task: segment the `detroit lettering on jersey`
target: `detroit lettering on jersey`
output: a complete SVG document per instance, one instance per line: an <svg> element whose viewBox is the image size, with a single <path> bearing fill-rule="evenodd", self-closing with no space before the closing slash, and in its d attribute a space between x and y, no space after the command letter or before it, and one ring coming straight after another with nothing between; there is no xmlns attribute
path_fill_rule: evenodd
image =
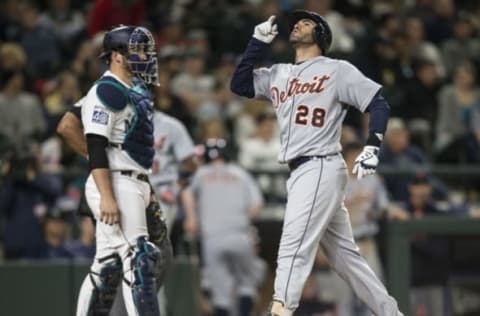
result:
<svg viewBox="0 0 480 316"><path fill-rule="evenodd" d="M324 89L324 82L330 79L330 75L324 75L322 76L314 76L311 81L302 82L302 78L296 77L291 80L287 91L280 90L277 86L272 86L271 91L271 98L273 105L275 109L282 103L286 101L291 96L299 94L304 94L311 93L309 94L321 93Z"/></svg>
<svg viewBox="0 0 480 316"><path fill-rule="evenodd" d="M325 155L337 153L341 151L340 139L343 120L347 112L347 107L352 106L364 112L372 98L380 88L378 84L363 75L358 69L348 62L322 56L318 56L298 64L287 63L275 64L269 68L260 68L253 70L255 96L264 97L270 99L275 110L280 132L280 140L281 146L278 158L280 162L284 163L301 156Z"/></svg>

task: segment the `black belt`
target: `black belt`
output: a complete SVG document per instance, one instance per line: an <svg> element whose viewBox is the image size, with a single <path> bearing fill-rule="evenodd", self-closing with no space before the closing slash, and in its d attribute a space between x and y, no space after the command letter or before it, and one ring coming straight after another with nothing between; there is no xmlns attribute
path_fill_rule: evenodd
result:
<svg viewBox="0 0 480 316"><path fill-rule="evenodd" d="M120 174L123 175L131 177L135 177L134 178L145 182L150 183L149 180L148 175L141 173L137 173L133 171L129 170L119 170Z"/></svg>
<svg viewBox="0 0 480 316"><path fill-rule="evenodd" d="M306 156L301 156L293 159L288 162L288 166L291 172L298 168L298 167L304 163L314 159L319 159L337 155L339 153L333 153L331 154L322 155Z"/></svg>
<svg viewBox="0 0 480 316"><path fill-rule="evenodd" d="M109 146L112 147L122 150L123 150L123 145L118 143L109 143Z"/></svg>

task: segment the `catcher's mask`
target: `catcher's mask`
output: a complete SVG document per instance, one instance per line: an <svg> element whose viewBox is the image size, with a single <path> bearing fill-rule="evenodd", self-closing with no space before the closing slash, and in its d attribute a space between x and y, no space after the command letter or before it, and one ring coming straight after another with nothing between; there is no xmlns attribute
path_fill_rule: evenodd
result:
<svg viewBox="0 0 480 316"><path fill-rule="evenodd" d="M155 42L153 36L149 30L143 27L127 26L122 25L113 29L105 34L103 42L103 51L99 58L108 60L112 52L117 51L124 55L133 74L141 79L147 84L158 85L158 68L157 55L155 47Z"/></svg>

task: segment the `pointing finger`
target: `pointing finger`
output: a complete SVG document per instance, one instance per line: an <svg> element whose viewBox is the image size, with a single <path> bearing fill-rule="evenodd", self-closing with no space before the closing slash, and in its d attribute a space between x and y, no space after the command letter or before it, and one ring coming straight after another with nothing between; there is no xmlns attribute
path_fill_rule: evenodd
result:
<svg viewBox="0 0 480 316"><path fill-rule="evenodd" d="M273 23L275 19L275 15L273 15L269 17L267 21L270 25L273 24Z"/></svg>

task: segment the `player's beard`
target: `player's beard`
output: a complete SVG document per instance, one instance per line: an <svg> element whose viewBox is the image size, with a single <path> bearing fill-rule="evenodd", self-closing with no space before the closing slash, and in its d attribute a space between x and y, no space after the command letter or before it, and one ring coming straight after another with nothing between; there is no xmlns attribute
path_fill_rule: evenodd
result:
<svg viewBox="0 0 480 316"><path fill-rule="evenodd" d="M307 46L316 45L316 42L314 41L312 33L297 34L300 33L297 31L295 35L292 31L289 40L290 42L294 48L297 48L301 46Z"/></svg>

